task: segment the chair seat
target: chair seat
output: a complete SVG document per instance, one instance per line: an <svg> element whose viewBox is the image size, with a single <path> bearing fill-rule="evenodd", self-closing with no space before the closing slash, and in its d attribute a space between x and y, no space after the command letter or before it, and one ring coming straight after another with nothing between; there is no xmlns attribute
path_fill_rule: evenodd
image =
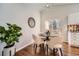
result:
<svg viewBox="0 0 79 59"><path fill-rule="evenodd" d="M64 47L60 44L57 44L53 46L52 45L48 45L49 49L52 49L53 51L53 48L60 48Z"/></svg>
<svg viewBox="0 0 79 59"><path fill-rule="evenodd" d="M58 44L54 45L54 48L62 48L62 45L61 44Z"/></svg>
<svg viewBox="0 0 79 59"><path fill-rule="evenodd" d="M44 43L44 41L38 40L34 42L34 43L38 45L42 43Z"/></svg>

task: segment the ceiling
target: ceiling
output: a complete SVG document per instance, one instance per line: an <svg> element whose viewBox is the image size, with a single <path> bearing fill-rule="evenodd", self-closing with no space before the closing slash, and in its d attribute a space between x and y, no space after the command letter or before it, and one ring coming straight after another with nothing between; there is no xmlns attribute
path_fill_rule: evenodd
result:
<svg viewBox="0 0 79 59"><path fill-rule="evenodd" d="M59 6L73 4L71 3L25 3L24 5L30 8L32 7L33 8L40 10L48 8L51 8L55 6Z"/></svg>
<svg viewBox="0 0 79 59"><path fill-rule="evenodd" d="M68 5L73 3L17 3L13 4L9 3L11 4L7 3L7 5L5 2L4 4L0 4L0 6L2 6L6 5L4 6L9 5L14 5L15 6L16 5L21 7L21 6L25 8L26 7L28 9L32 9L39 10L39 11L43 10L47 8L51 8L57 6Z"/></svg>

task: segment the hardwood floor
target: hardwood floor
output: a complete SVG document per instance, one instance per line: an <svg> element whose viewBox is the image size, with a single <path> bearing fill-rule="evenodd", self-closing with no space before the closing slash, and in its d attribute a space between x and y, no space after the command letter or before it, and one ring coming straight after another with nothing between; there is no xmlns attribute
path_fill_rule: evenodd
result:
<svg viewBox="0 0 79 59"><path fill-rule="evenodd" d="M16 51L16 56L46 56L46 55L43 49L38 49L37 53L35 54L33 49L31 44L30 46L26 47L23 49L17 52ZM79 48L77 47L70 47L67 43L63 43L63 48L64 46L63 52L64 50L63 54L64 52L64 56L79 56ZM53 56L53 53L50 53L49 56Z"/></svg>

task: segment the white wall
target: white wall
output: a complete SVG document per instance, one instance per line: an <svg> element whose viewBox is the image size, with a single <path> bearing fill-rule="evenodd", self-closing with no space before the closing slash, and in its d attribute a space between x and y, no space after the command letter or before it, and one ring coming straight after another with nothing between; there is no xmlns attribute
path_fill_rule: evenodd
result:
<svg viewBox="0 0 79 59"><path fill-rule="evenodd" d="M40 31L40 14L38 10L32 7L27 5L28 4L0 4L0 27L2 25L3 26L7 25L4 23L10 23L14 24L14 23L20 26L21 28L22 26L22 34L23 34L20 38L20 42L16 44L17 51L18 50L19 50L24 47L32 43L32 34L35 33L33 34L38 34ZM35 18L36 24L35 28L31 28L29 27L27 22L28 18L29 16L30 18L30 16Z"/></svg>
<svg viewBox="0 0 79 59"><path fill-rule="evenodd" d="M63 29L63 34L65 39L67 40L67 33L66 29L67 21L67 16L70 14L74 13L79 12L79 4L70 4L68 5L64 5L56 6L52 6L52 8L48 8L45 10L41 11L41 29L40 27L41 31L41 32L45 31L45 25L44 24L45 20L50 20L56 18L60 20L61 20L61 26Z"/></svg>
<svg viewBox="0 0 79 59"><path fill-rule="evenodd" d="M75 13L73 13L69 15L68 16L68 24L79 24L79 12Z"/></svg>

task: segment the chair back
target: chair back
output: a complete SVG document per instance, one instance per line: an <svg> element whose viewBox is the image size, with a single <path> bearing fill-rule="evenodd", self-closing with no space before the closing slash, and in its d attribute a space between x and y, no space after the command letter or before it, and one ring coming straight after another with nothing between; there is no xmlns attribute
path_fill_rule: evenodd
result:
<svg viewBox="0 0 79 59"><path fill-rule="evenodd" d="M32 36L33 36L34 43L38 44L42 43L42 41L40 37L36 35L33 34Z"/></svg>
<svg viewBox="0 0 79 59"><path fill-rule="evenodd" d="M56 37L52 37L51 36L50 41L47 42L48 46L52 48L54 47L54 45L58 44L62 44L63 42L62 38L58 36Z"/></svg>
<svg viewBox="0 0 79 59"><path fill-rule="evenodd" d="M34 42L35 41L37 41L38 37L36 35L32 34Z"/></svg>

